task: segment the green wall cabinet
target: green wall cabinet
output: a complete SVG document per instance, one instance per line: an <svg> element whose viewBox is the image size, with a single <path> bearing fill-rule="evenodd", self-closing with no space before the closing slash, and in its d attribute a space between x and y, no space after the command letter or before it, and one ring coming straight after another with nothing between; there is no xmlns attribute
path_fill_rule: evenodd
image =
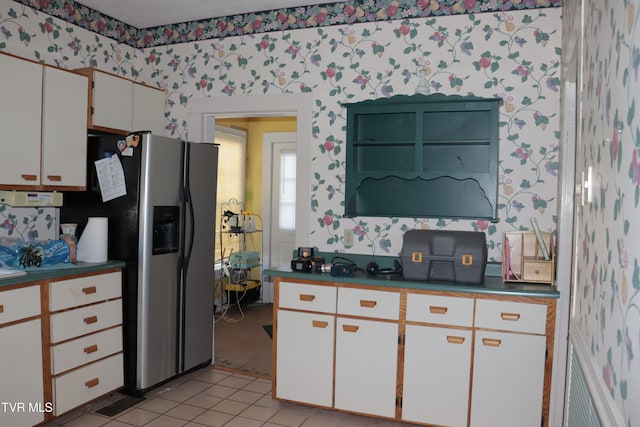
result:
<svg viewBox="0 0 640 427"><path fill-rule="evenodd" d="M345 104L347 111L347 134L345 216L461 218L497 220L498 124L501 99L437 94L429 95L415 94Z"/></svg>

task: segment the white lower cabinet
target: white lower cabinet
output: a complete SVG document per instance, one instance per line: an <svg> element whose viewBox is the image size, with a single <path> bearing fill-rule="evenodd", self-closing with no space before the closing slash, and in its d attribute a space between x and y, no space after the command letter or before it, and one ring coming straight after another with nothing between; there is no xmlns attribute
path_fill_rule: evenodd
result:
<svg viewBox="0 0 640 427"><path fill-rule="evenodd" d="M331 315L278 310L277 317L277 344L278 354L276 367L277 377L275 392L277 398L328 407L332 407L333 379L333 363L334 327L335 317Z"/></svg>
<svg viewBox="0 0 640 427"><path fill-rule="evenodd" d="M545 336L503 332L483 331L476 331L474 356L473 385L471 404L471 427L513 427L540 427L542 418L543 388L545 372L545 362L546 340Z"/></svg>
<svg viewBox="0 0 640 427"><path fill-rule="evenodd" d="M547 345L547 337L554 329L555 298L515 298L459 292L439 292L348 284L306 280L298 282L276 278L276 296L277 321L274 329L276 368L273 380L275 398L372 416L433 426L464 427L531 427L548 426L548 385L544 379L550 377L547 357L552 358L553 348Z"/></svg>
<svg viewBox="0 0 640 427"><path fill-rule="evenodd" d="M40 294L40 285L33 285L0 292L0 425L15 427L31 426L43 422L46 411L51 409L51 402L44 402L41 313Z"/></svg>
<svg viewBox="0 0 640 427"><path fill-rule="evenodd" d="M468 330L417 325L406 325L402 404L402 419L407 421L446 426L457 427L467 427L471 364L472 330Z"/></svg>
<svg viewBox="0 0 640 427"><path fill-rule="evenodd" d="M343 410L392 418L395 417L397 364L398 323L346 318L337 318L336 339L335 398L335 408Z"/></svg>
<svg viewBox="0 0 640 427"><path fill-rule="evenodd" d="M43 398L42 344L41 337L41 319L37 319L0 328L0 402L0 425L4 426L19 427L33 426L44 421L44 414L48 408Z"/></svg>

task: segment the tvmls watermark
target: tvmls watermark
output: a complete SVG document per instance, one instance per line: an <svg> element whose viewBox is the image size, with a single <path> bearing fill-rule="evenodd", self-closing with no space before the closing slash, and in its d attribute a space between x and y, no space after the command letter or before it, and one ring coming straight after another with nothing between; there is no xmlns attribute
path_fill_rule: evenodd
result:
<svg viewBox="0 0 640 427"><path fill-rule="evenodd" d="M14 402L0 401L0 414L5 413L31 413L35 412L42 413L50 413L54 411L54 406L52 402Z"/></svg>

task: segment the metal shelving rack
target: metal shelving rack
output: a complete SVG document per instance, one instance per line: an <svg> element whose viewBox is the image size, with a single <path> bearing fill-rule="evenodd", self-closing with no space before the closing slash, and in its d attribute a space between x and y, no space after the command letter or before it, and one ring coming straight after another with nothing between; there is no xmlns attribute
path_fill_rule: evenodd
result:
<svg viewBox="0 0 640 427"><path fill-rule="evenodd" d="M261 294L262 276L262 219L259 215L244 211L244 204L234 199L222 204L223 214L220 219L219 232L219 242L222 254L222 272L217 282L216 295L220 290L226 293L227 306L234 303L239 305L246 296L249 291L259 288ZM232 296L235 296L235 301L232 301Z"/></svg>

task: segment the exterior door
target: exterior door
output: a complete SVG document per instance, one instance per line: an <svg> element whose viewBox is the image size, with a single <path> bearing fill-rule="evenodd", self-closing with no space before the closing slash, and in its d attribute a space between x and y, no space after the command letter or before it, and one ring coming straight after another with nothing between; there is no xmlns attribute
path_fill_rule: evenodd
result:
<svg viewBox="0 0 640 427"><path fill-rule="evenodd" d="M296 134L292 132L284 132L282 133L265 133L263 152L265 156L263 165L271 165L271 168L265 167L263 171L263 209L264 267L267 268L290 263L295 245L296 213ZM263 288L263 302L273 302L273 284L265 280Z"/></svg>

